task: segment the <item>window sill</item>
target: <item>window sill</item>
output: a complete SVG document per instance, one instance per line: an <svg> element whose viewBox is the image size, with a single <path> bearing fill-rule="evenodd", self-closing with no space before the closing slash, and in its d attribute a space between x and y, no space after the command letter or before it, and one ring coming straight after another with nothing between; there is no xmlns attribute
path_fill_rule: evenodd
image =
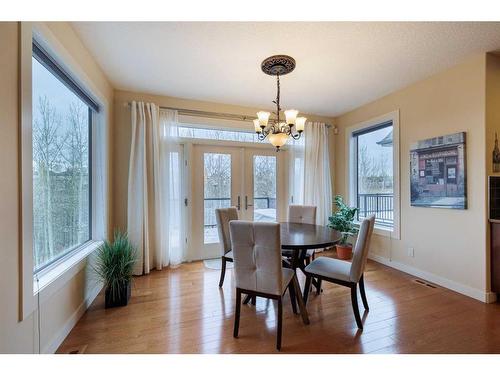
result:
<svg viewBox="0 0 500 375"><path fill-rule="evenodd" d="M377 235L378 235L391 238L396 238L394 228L388 228L375 225L373 233Z"/></svg>
<svg viewBox="0 0 500 375"><path fill-rule="evenodd" d="M387 237L393 239L400 239L398 231L393 227L394 228L389 228L381 226L377 226L377 224L376 223L374 229L373 233L380 236ZM358 230L361 223L362 222L355 222L355 224L358 228Z"/></svg>
<svg viewBox="0 0 500 375"><path fill-rule="evenodd" d="M87 257L99 247L104 242L100 241L91 241L69 256L56 263L52 266L42 272L38 276L38 281L36 275L34 275L33 282L33 292L35 298L38 292L43 299L47 299L64 285L85 266Z"/></svg>

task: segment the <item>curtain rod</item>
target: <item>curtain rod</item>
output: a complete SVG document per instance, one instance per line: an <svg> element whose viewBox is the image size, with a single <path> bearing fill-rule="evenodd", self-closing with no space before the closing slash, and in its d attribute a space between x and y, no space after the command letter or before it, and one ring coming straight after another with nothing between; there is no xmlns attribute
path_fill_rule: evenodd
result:
<svg viewBox="0 0 500 375"><path fill-rule="evenodd" d="M197 117L204 117L208 118L221 119L241 121L246 122L253 121L256 117L226 113L206 111L189 109L172 107L166 106L159 106L160 109L177 110L178 114L185 115L189 115ZM326 124L327 128L335 128L330 124ZM126 102L125 105L129 107L131 106L131 102Z"/></svg>

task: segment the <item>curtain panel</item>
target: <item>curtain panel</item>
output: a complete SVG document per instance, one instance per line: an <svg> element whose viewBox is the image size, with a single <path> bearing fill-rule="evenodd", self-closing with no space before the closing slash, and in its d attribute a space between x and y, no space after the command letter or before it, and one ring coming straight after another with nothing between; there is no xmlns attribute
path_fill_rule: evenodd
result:
<svg viewBox="0 0 500 375"><path fill-rule="evenodd" d="M312 205L317 207L317 214L316 221L318 225L326 225L329 217L332 211L332 189L331 180L329 140L328 131L326 124L318 122L308 122L305 127L303 139L293 142L290 147L289 167L291 203L298 204Z"/></svg>
<svg viewBox="0 0 500 375"><path fill-rule="evenodd" d="M132 135L129 167L127 225L129 239L137 247L137 259L134 269L134 275L148 274L152 268L160 270L165 266L172 265L178 265L183 260L183 253L180 229L181 225L182 215L171 216L172 212L179 212L180 199L175 199L174 195L179 193L180 189L179 166L172 162L173 159L179 160L178 150L175 141L177 133L177 111L160 111L158 106L154 104L133 101L131 105L131 115Z"/></svg>

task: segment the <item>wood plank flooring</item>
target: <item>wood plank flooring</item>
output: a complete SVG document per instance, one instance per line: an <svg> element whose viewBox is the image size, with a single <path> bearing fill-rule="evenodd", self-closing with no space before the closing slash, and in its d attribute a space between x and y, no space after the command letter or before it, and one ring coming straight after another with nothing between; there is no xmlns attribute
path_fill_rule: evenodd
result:
<svg viewBox="0 0 500 375"><path fill-rule="evenodd" d="M283 337L281 353L500 353L500 304L485 304L440 287L433 288L417 283L414 277L369 260L365 274L365 283L370 311L364 314L360 301L360 309L364 323L364 331L357 330L351 305L349 289L324 282L321 296L311 293L307 306L311 324L305 327L299 315L293 315L287 292L284 303ZM231 269L227 271L223 289L217 288L220 271L206 269L201 261L181 265L179 268L153 272L147 276L135 278L130 304L125 307L105 310L103 292L99 295L59 348L58 353L65 353L79 347L85 347L85 353L277 353L275 346L275 302L258 299L256 306L242 305L239 338L232 338L235 295ZM304 276L298 270L300 285L304 285ZM335 256L333 252L327 251L322 256Z"/></svg>

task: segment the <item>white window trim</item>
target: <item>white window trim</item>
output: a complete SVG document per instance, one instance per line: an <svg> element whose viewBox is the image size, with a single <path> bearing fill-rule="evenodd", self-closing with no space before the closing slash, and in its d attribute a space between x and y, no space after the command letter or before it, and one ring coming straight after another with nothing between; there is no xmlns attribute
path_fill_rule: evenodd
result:
<svg viewBox="0 0 500 375"><path fill-rule="evenodd" d="M88 256L102 244L102 240L107 237L108 223L107 206L108 187L107 174L108 170L107 151L108 130L107 117L109 106L105 98L99 91L71 56L55 37L47 26L42 23L21 22L20 33L20 89L21 99L20 103L21 121L20 142L21 150L20 172L22 193L20 210L22 233L20 237L20 250L21 256L20 275L20 302L19 320L24 320L35 310L36 302L38 295L42 303L63 286L87 264ZM34 36L68 73L90 92L100 105L101 110L92 123L92 146L92 238L76 250L71 252L38 274L34 276L33 249L32 237L33 233L32 170L32 42ZM98 178L96 174L98 159L103 165L103 176ZM95 132L96 126L104 126L102 132ZM98 183L102 184L98 193ZM104 219L100 219L99 215L104 215ZM101 223L101 227L97 227L97 223ZM98 231L103 235L97 236ZM98 144L97 139L103 144Z"/></svg>
<svg viewBox="0 0 500 375"><path fill-rule="evenodd" d="M400 239L400 172L400 165L399 161L400 157L399 120L399 109L395 111L358 123L347 128L345 135L345 143L348 150L346 187L347 196L347 200L351 206L356 206L356 198L355 194L357 181L355 176L357 157L355 147L355 142L352 136L354 132L363 129L374 127L384 122L392 121L393 127L393 156L394 184L393 188L394 202L394 225L392 229L376 225L374 231L375 234L385 236L396 239Z"/></svg>
<svg viewBox="0 0 500 375"><path fill-rule="evenodd" d="M185 115L179 114L179 126L215 130L222 130L236 132L243 132L254 133L254 128L253 124L250 120L252 116L247 117L249 121L219 119L200 116ZM200 145L229 146L236 147L268 148L270 144L267 138L265 140L257 142L252 142L225 140L220 140L201 138L179 137L177 143L185 145L191 144ZM290 149L290 141L279 150L286 151ZM128 106L128 102L124 102L124 106Z"/></svg>

